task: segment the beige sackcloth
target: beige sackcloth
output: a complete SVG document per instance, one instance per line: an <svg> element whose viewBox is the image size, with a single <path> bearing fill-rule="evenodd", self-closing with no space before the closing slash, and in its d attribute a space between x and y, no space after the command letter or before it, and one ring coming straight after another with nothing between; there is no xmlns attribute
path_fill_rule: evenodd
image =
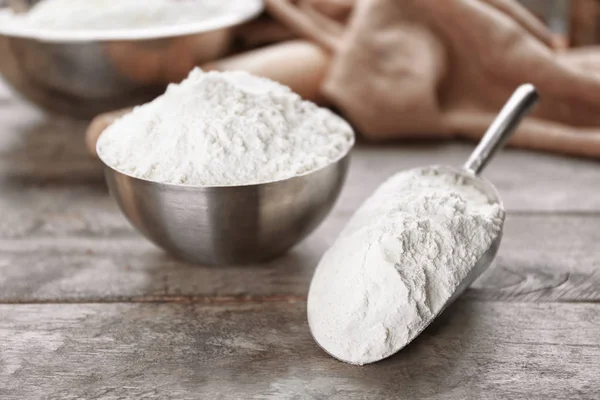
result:
<svg viewBox="0 0 600 400"><path fill-rule="evenodd" d="M319 88L321 96L343 114L365 138L378 141L403 138L480 138L511 93L520 83L531 82L537 87L542 99L534 114L522 123L511 142L513 146L591 157L600 157L600 48L553 49L551 33L539 21L515 0L266 0L268 14L294 34L318 44L329 53ZM273 30L281 37L281 30Z"/></svg>

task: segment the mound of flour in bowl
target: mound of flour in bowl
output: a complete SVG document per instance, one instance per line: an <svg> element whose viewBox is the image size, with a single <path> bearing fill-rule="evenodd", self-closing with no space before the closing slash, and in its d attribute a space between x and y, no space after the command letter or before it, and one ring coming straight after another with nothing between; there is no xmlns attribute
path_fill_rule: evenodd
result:
<svg viewBox="0 0 600 400"><path fill-rule="evenodd" d="M411 170L395 175L382 185L356 212L333 245L322 257L311 283L307 305L308 321L315 340L330 354L344 361L360 365L380 360L393 354L412 341L440 311L459 285L500 232L504 215L501 205L490 201L481 191L464 183L461 178L451 172Z"/></svg>
<svg viewBox="0 0 600 400"><path fill-rule="evenodd" d="M196 22L228 14L242 12L249 7L256 7L254 1L242 0L43 0L30 9L27 13L19 14L8 13L4 12L2 23L20 24L24 26L49 29L92 30L102 30L136 28L159 27Z"/></svg>
<svg viewBox="0 0 600 400"><path fill-rule="evenodd" d="M288 88L265 78L256 77L244 72L205 72L196 68L181 84L171 84L163 95L123 116L104 131L97 144L98 155L109 166L128 175L158 182L202 186L226 186L262 183L280 180L315 171L335 162L346 154L354 144L354 133L349 124L329 110L303 100Z"/></svg>

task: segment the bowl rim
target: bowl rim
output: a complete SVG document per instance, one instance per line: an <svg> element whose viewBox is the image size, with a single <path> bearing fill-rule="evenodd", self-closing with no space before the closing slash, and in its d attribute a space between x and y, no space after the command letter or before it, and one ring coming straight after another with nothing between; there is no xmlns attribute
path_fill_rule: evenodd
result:
<svg viewBox="0 0 600 400"><path fill-rule="evenodd" d="M98 157L105 169L110 171L115 174L121 175L130 179L147 184L157 185L184 190L202 190L225 189L232 190L242 188L252 188L263 187L293 180L297 178L303 178L313 174L319 173L327 169L341 164L345 164L347 169L349 165L350 156L355 144L355 139L354 137L348 148L334 160L320 168L286 178L258 183L243 184L237 185L205 185L183 184L155 181L149 179L137 177L119 170L111 166L102 159L101 155L97 152Z"/></svg>
<svg viewBox="0 0 600 400"><path fill-rule="evenodd" d="M0 24L0 35L11 38L30 39L48 43L70 43L93 42L128 41L162 39L206 33L235 26L252 19L262 13L264 9L264 0L244 0L249 6L238 12L234 12L200 21L171 26L100 30L46 29L33 28L16 24ZM9 14L5 8L0 8L0 21Z"/></svg>

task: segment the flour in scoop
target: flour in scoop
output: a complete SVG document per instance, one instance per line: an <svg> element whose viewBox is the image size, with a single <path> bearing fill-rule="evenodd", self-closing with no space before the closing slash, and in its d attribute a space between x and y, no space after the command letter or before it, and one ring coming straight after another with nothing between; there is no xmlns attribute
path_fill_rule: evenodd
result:
<svg viewBox="0 0 600 400"><path fill-rule="evenodd" d="M309 323L314 338L328 353L341 360L360 365L380 360L393 354L410 342L444 306L457 287L500 232L504 214L500 204L493 203L479 190L465 184L459 176L449 172L411 170L395 175L382 185L357 211L331 248L325 253L316 270L310 287L307 307Z"/></svg>
<svg viewBox="0 0 600 400"><path fill-rule="evenodd" d="M267 79L254 76L244 72L205 72L197 68L180 84L170 85L165 94L122 117L105 130L98 141L98 155L106 164L119 171L132 176L158 182L199 186L230 186L263 183L281 180L316 171L340 159L348 153L354 142L354 133L348 123L329 110L303 100L287 87Z"/></svg>
<svg viewBox="0 0 600 400"><path fill-rule="evenodd" d="M0 12L0 23L19 24L24 27L47 29L86 30L104 30L174 26L180 24L197 22L232 14L239 14L256 8L256 2L248 0L43 0L32 7L27 13L16 14L5 11Z"/></svg>

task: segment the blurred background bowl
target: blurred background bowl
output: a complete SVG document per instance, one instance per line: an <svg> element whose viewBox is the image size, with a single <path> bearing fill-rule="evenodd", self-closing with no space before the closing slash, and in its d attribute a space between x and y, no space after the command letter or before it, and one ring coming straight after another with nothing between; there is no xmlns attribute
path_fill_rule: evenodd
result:
<svg viewBox="0 0 600 400"><path fill-rule="evenodd" d="M348 153L339 160L317 171L288 179L269 183L226 187L200 187L158 183L129 176L113 169L105 164L105 175L110 192L129 221L147 238L177 258L196 264L244 264L265 261L280 255L303 239L317 227L329 213L336 201L345 181L350 157Z"/></svg>
<svg viewBox="0 0 600 400"><path fill-rule="evenodd" d="M0 27L0 72L6 81L21 95L45 110L87 119L103 112L145 103L163 92L168 83L182 80L194 66L222 57L229 48L232 35L232 27L253 18L263 10L262 0L247 0L253 3L242 13L180 26L110 31L91 31L76 35L64 30L51 32L16 32ZM9 7L18 12L26 10L41 0L0 0L0 8Z"/></svg>

